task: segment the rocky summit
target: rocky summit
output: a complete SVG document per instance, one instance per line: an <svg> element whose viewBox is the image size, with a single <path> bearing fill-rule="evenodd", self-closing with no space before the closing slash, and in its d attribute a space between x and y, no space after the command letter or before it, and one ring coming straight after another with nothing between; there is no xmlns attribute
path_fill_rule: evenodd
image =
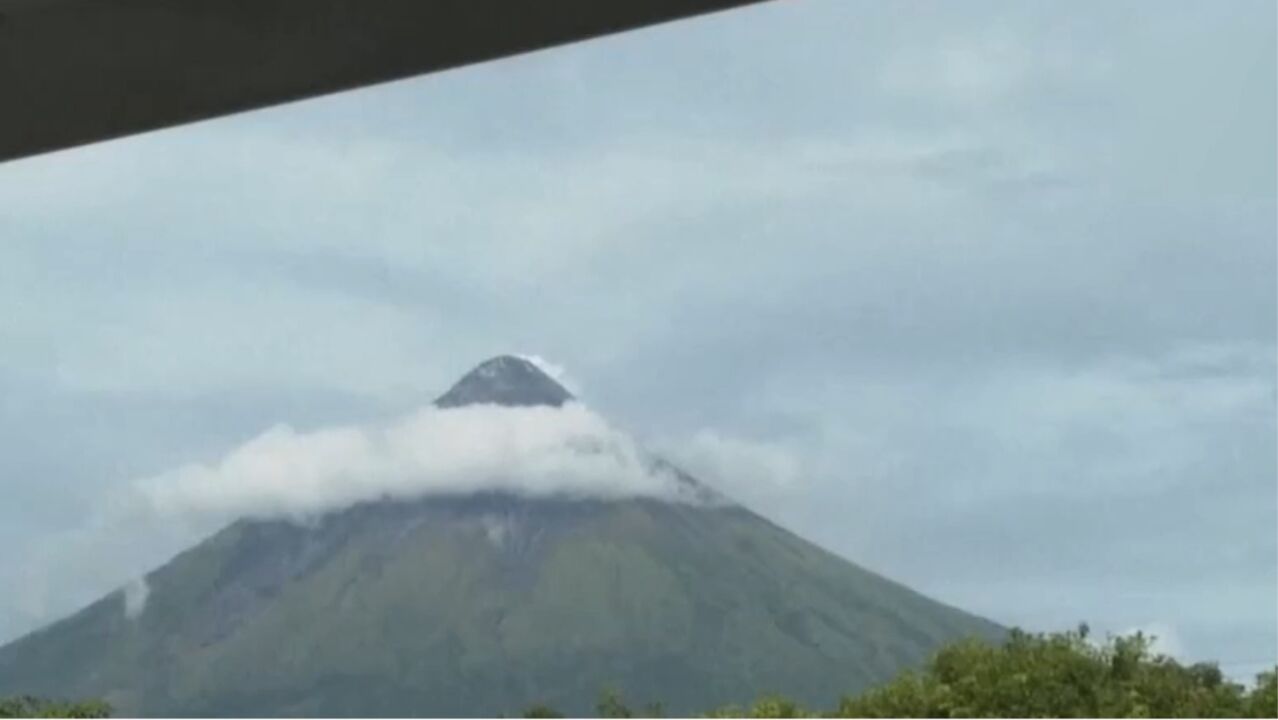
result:
<svg viewBox="0 0 1278 720"><path fill-rule="evenodd" d="M475 404L492 404L506 406L532 406L541 405L558 407L574 399L570 393L530 361L514 356L502 355L483 362L459 380L443 395L434 402L438 408L449 408Z"/></svg>

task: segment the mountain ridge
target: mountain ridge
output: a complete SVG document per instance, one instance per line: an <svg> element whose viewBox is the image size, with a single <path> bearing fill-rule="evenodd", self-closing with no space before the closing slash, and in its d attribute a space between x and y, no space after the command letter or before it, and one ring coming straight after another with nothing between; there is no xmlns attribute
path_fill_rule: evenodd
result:
<svg viewBox="0 0 1278 720"><path fill-rule="evenodd" d="M438 408L452 408L478 404L492 404L509 407L540 406L559 407L576 399L570 392L531 361L514 355L499 355L484 361L467 373L433 403Z"/></svg>
<svg viewBox="0 0 1278 720"><path fill-rule="evenodd" d="M464 716L510 714L541 701L575 714L590 714L589 700L608 686L639 702L660 701L672 712L689 712L776 691L816 705L883 680L921 662L942 643L967 635L1001 637L1001 627L928 598L839 557L735 503L676 502L650 497L603 499L484 491L362 501L301 524L285 520L238 520L146 575L146 603L130 614L124 590L109 594L77 613L0 648L0 692L102 697L129 715ZM477 366L440 398L439 407L564 405L575 398L529 361L501 355ZM696 488L710 488L657 457L651 463Z"/></svg>

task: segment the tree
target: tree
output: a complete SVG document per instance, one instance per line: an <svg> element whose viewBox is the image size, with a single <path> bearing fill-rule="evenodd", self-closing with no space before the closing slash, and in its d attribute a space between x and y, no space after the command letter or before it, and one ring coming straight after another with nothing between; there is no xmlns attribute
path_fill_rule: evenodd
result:
<svg viewBox="0 0 1278 720"><path fill-rule="evenodd" d="M97 700L72 702L56 701L29 696L21 696L10 698L0 698L0 718L109 718L113 709L108 703Z"/></svg>
<svg viewBox="0 0 1278 720"><path fill-rule="evenodd" d="M613 689L606 689L601 694L596 706L596 713L599 718L631 718L632 714L630 710L624 703L619 693Z"/></svg>
<svg viewBox="0 0 1278 720"><path fill-rule="evenodd" d="M1001 646L972 640L948 646L937 653L921 674L907 674L886 685L840 702L836 715L847 717L1161 717L1278 716L1270 679L1265 675L1250 694L1242 685L1228 681L1214 664L1181 665L1172 658L1151 653L1152 639L1139 633L1098 643L1089 640L1086 625L1077 631L1057 634L1030 634L1014 630Z"/></svg>
<svg viewBox="0 0 1278 720"><path fill-rule="evenodd" d="M1269 718L1278 717L1278 668L1257 674L1255 687L1251 691L1247 699L1247 704L1245 716L1253 718Z"/></svg>
<svg viewBox="0 0 1278 720"><path fill-rule="evenodd" d="M665 714L664 709L664 705L660 702L650 702L645 705L644 710L643 717L648 718L663 718Z"/></svg>

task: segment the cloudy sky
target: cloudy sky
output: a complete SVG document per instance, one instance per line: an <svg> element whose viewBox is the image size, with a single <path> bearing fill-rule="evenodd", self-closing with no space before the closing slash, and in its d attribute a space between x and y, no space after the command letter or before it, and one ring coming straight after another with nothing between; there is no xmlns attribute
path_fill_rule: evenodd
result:
<svg viewBox="0 0 1278 720"><path fill-rule="evenodd" d="M130 579L183 537L137 526L116 535L105 519L129 487L218 459L283 424L302 434L407 416L486 356L534 352L562 365L595 412L804 536L949 603L1031 629L1063 629L1085 620L1102 630L1154 629L1170 651L1245 674L1275 659L1278 630L1278 474L1275 437L1276 283L1275 7L1271 2L941 3L808 0L779 2L369 89L0 165L0 584L23 589L0 597L0 639L27 631ZM92 523L109 534L75 543Z"/></svg>

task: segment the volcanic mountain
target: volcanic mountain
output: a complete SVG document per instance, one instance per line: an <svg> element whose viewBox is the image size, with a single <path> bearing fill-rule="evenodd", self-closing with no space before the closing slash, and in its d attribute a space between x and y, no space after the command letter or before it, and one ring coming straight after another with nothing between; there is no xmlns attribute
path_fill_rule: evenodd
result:
<svg viewBox="0 0 1278 720"><path fill-rule="evenodd" d="M821 705L919 664L942 643L966 636L1000 637L1002 630L993 623L940 604L819 548L720 495L655 457L651 465L693 492L674 497L597 498L486 492L368 500L303 521L242 518L147 575L145 602L120 589L73 615L0 648L0 693L106 699L124 714L180 716L461 716L513 714L537 702L571 713L588 714L602 689L615 689L634 704L661 701L668 712L689 713L774 692ZM565 389L525 359L503 356L482 363L435 402L442 409L484 404L504 407L563 406L576 401Z"/></svg>

